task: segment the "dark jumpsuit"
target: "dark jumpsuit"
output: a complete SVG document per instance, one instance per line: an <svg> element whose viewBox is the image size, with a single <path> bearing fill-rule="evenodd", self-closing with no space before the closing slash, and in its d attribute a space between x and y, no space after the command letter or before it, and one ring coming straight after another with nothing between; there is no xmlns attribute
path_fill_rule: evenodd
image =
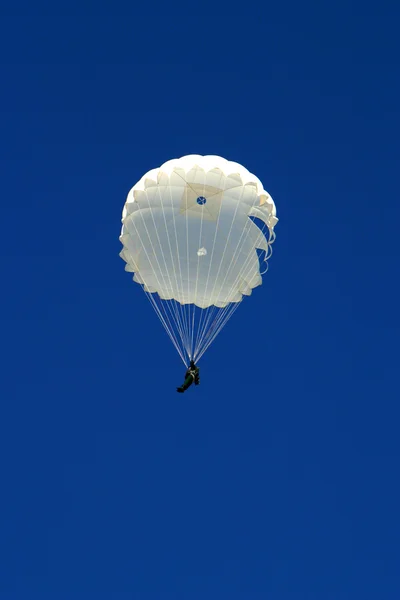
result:
<svg viewBox="0 0 400 600"><path fill-rule="evenodd" d="M193 381L198 386L200 382L199 373L199 368L191 361L190 365L185 374L185 379L183 385L176 390L181 393L182 393L188 389L192 385Z"/></svg>

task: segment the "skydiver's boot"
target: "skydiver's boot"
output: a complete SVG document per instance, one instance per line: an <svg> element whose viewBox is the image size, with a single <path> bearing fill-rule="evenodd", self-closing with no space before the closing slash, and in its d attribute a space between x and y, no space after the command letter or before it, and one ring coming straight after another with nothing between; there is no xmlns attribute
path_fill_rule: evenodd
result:
<svg viewBox="0 0 400 600"><path fill-rule="evenodd" d="M178 387L177 390L177 392L182 393L184 393L185 389L184 391L183 387Z"/></svg>

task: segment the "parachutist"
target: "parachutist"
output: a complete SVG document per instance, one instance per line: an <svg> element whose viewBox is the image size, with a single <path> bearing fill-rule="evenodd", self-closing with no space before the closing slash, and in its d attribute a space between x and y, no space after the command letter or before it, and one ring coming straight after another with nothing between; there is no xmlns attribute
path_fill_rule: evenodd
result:
<svg viewBox="0 0 400 600"><path fill-rule="evenodd" d="M192 384L199 385L200 381L199 372L199 368L195 364L192 359L188 368L185 374L185 379L183 385L177 388L177 392L182 393L188 389Z"/></svg>

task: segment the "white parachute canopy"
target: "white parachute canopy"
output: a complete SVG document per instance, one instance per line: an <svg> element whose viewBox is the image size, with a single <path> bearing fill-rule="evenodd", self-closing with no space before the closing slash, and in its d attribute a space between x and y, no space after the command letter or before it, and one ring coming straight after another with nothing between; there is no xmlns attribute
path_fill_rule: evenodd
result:
<svg viewBox="0 0 400 600"><path fill-rule="evenodd" d="M191 359L198 361L239 305L244 295L250 295L253 289L262 283L260 268L259 251L264 251L263 259L266 263L272 252L271 246L275 238L274 227L277 222L275 204L258 179L242 166L217 156L190 155L167 162L157 169L148 172L129 192L123 211L120 241L124 244L120 255L127 263L125 269L134 274L133 280L141 285L185 364ZM261 226L255 225L254 217Z"/></svg>

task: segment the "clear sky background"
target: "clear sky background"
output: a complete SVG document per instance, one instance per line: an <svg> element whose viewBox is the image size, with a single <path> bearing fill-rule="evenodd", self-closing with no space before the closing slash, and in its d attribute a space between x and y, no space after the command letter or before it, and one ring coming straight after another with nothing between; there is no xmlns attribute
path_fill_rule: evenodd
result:
<svg viewBox="0 0 400 600"><path fill-rule="evenodd" d="M399 372L399 41L400 5L396 2L313 1L164 3L9 3L0 22L1 279L0 520L0 600L355 600L396 600L400 597ZM276 202L279 219L274 253L263 286L248 297L202 360L202 385L181 396L174 389L182 382L183 365L140 288L131 281L118 254L121 211L129 188L147 171L169 159L192 153L217 154L241 163L258 175Z"/></svg>

